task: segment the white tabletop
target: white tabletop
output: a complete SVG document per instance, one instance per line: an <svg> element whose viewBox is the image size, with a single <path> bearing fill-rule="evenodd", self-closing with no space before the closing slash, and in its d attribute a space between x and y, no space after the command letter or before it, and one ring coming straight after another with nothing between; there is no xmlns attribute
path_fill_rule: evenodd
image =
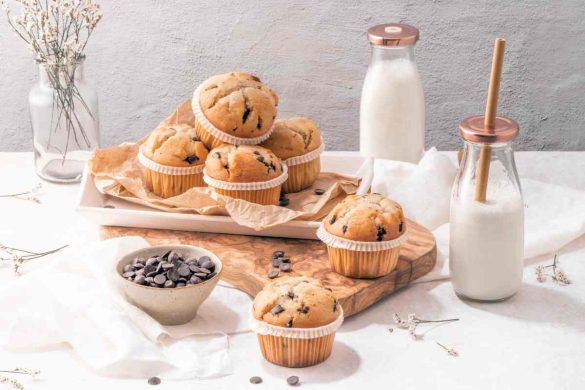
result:
<svg viewBox="0 0 585 390"><path fill-rule="evenodd" d="M254 334L247 333L230 336L230 350L235 374L215 380L184 382L165 382L159 387L164 389L207 388L287 388L286 377L293 374L300 377L303 388L435 388L466 389L498 388L565 389L585 388L585 376L582 371L585 361L585 236L561 250L563 269L574 282L568 286L535 282L534 264L549 262L551 255L531 260L526 264L523 289L510 300L495 304L465 303L456 297L448 281L415 284L378 303L369 309L347 320L338 333L331 358L319 366L302 369L285 369L266 363L261 357ZM78 185L56 185L44 183L41 205L21 200L0 199L0 241L29 249L50 247L65 242L90 242L98 239L98 228L74 214ZM43 370L42 380L34 382L24 381L26 389L108 388L147 389L146 380L121 380L97 376L79 362L66 345L52 350L19 352L0 351L0 370L21 366ZM585 152L521 152L516 154L518 169L522 176L585 190ZM33 171L31 153L1 153L0 158L0 193L9 193L34 186L38 181ZM412 312L429 319L460 318L458 322L429 331L420 342L411 340L406 331L396 329L389 333L394 311L406 315ZM0 264L0 283L15 277L8 266ZM456 349L461 356L452 357L436 345L437 341ZM264 384L255 386L247 382L254 374L264 378Z"/></svg>

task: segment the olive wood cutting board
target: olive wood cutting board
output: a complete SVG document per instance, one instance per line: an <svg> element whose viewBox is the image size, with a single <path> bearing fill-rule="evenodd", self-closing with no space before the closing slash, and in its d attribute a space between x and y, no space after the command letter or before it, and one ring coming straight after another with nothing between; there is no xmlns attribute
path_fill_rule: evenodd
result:
<svg viewBox="0 0 585 390"><path fill-rule="evenodd" d="M296 239L208 233L105 226L101 227L101 238L106 239L124 236L142 236L152 245L179 243L200 246L213 252L219 256L224 266L222 279L254 297L271 280L267 278L267 273L272 269L271 256L274 251L283 250L291 258L292 270L288 276L302 275L317 278L334 291L347 317L360 312L384 297L405 286L431 271L436 262L436 243L431 231L412 221L407 221L408 240L402 246L397 267L391 274L375 279L354 279L345 277L334 272L330 268L325 245L321 241ZM288 275L281 271L280 275Z"/></svg>

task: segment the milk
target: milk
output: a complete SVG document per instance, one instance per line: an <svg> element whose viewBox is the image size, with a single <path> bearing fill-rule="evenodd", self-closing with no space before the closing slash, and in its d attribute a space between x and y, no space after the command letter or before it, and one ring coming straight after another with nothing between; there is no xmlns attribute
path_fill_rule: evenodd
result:
<svg viewBox="0 0 585 390"><path fill-rule="evenodd" d="M360 151L362 155L378 158L397 160L418 163L424 151L425 121L425 111L423 87L415 62L410 57L400 57L400 53L388 52L388 50L401 51L409 48L398 49L376 49L386 51L373 58L365 79L362 92L360 112ZM398 56L398 58L387 58L393 56Z"/></svg>
<svg viewBox="0 0 585 390"><path fill-rule="evenodd" d="M470 197L453 198L451 205L450 230L450 271L453 287L458 295L471 299L491 301L501 300L511 296L519 290L522 282L524 235L524 211L522 197L518 194L507 193L501 197L493 196L485 203L475 201Z"/></svg>

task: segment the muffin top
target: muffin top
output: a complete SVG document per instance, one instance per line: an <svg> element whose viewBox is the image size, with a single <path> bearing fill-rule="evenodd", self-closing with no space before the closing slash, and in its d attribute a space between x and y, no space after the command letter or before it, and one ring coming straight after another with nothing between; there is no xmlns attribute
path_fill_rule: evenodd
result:
<svg viewBox="0 0 585 390"><path fill-rule="evenodd" d="M333 209L323 221L326 231L334 235L356 241L386 241L398 238L405 232L405 220L402 208L399 204L380 194L372 193L374 194L355 195L351 195L347 197L333 208Z"/></svg>
<svg viewBox="0 0 585 390"><path fill-rule="evenodd" d="M207 175L215 179L230 182L259 182L268 181L282 175L282 166L280 161L273 152L263 147L243 145L239 146L225 144L211 150L205 163Z"/></svg>
<svg viewBox="0 0 585 390"><path fill-rule="evenodd" d="M208 151L204 144L197 138L194 128L184 124L161 127L154 130L148 137L142 148L142 153L148 158L153 161L163 165L178 167L186 167L203 164L208 156Z"/></svg>
<svg viewBox="0 0 585 390"><path fill-rule="evenodd" d="M263 290L256 295L253 305L253 311L255 319L277 326L293 328L309 328L323 326L334 322L340 314L338 303L331 290L326 288L316 279L305 277L283 277L265 286Z"/></svg>
<svg viewBox="0 0 585 390"><path fill-rule="evenodd" d="M309 119L302 117L294 117L288 119L276 120L274 126L274 130L270 137L265 141L261 145L271 150L280 158L284 160L289 158L306 154L318 148L321 144L321 134L319 129L314 122Z"/></svg>
<svg viewBox="0 0 585 390"><path fill-rule="evenodd" d="M238 72L233 72L211 77L203 83L199 97L201 109L205 116L215 127L229 135L244 138L253 138L261 136L267 132L273 124L277 112L278 98L275 92L263 84L260 79L250 74Z"/></svg>

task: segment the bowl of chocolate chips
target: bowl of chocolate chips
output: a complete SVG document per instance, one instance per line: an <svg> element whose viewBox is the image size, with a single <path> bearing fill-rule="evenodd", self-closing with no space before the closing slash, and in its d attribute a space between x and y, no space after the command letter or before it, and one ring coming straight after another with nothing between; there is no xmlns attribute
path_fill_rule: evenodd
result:
<svg viewBox="0 0 585 390"><path fill-rule="evenodd" d="M121 258L116 265L116 272L119 276L118 281L121 288L129 302L140 308L163 325L179 325L191 321L196 315L199 307L211 293L219 280L222 270L222 264L219 258L211 252L199 247L187 245L160 245L145 248L132 252Z"/></svg>

